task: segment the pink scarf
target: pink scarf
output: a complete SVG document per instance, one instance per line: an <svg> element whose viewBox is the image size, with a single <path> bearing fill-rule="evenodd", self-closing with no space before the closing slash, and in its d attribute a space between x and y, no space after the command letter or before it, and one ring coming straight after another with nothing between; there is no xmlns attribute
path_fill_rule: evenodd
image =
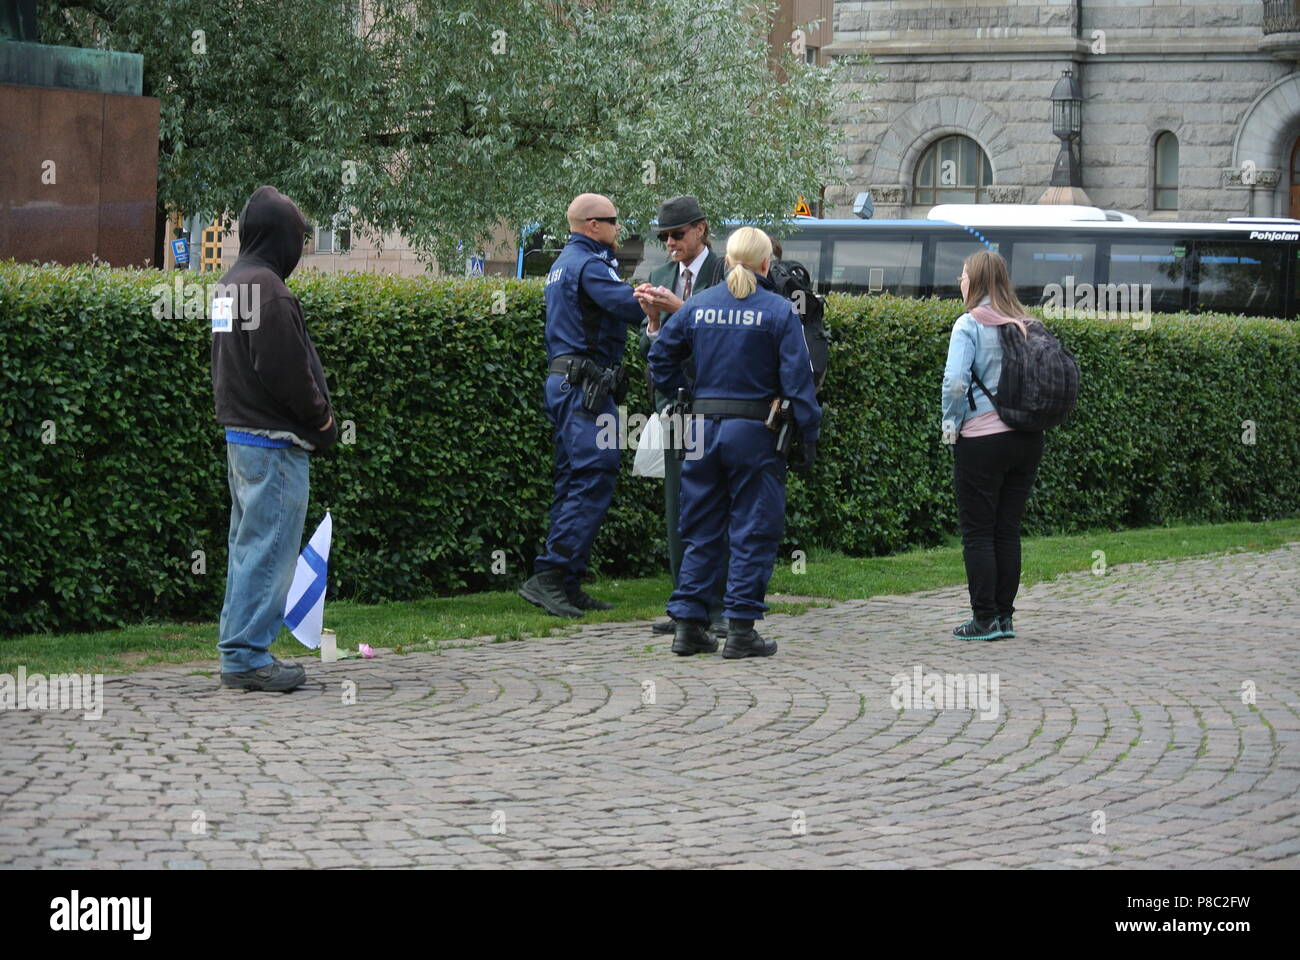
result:
<svg viewBox="0 0 1300 960"><path fill-rule="evenodd" d="M987 326L999 326L1010 323L1016 324L1023 335L1027 336L1027 329L1023 320L1019 318L1008 317L999 313L989 305L980 305L970 311L971 315L980 323Z"/></svg>

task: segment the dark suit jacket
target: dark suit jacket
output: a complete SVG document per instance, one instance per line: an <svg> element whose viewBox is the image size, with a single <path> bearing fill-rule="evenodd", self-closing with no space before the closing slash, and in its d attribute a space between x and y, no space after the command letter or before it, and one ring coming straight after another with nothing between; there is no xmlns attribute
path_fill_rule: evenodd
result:
<svg viewBox="0 0 1300 960"><path fill-rule="evenodd" d="M723 280L725 276L725 258L710 249L692 286L693 295ZM679 266L678 262L671 260L650 272L648 282L677 292L675 288ZM653 341L647 331L649 322L647 317L641 323L638 347L641 357L646 359ZM671 400L651 388L647 365L647 392L652 392L656 410L661 410ZM694 362L688 358L684 366L688 382L694 382ZM661 315L661 320L666 321L669 317Z"/></svg>

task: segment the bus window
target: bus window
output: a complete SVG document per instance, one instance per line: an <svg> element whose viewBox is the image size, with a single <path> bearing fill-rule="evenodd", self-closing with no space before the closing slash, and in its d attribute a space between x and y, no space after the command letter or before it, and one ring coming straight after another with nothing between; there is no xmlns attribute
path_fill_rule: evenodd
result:
<svg viewBox="0 0 1300 960"><path fill-rule="evenodd" d="M1010 268L1011 278L1017 297L1026 305L1040 305L1059 295L1046 289L1051 285L1057 285L1064 291L1070 284L1069 278L1073 278L1073 286L1077 289L1080 283L1094 283L1095 247L1093 243L1049 243L1034 239L1025 239L1014 242ZM1069 308L1073 304L1061 304Z"/></svg>
<svg viewBox="0 0 1300 960"><path fill-rule="evenodd" d="M897 236L892 238L876 240L836 240L833 244L830 286L833 290L849 293L887 293L900 296L917 296L920 291L920 283L923 242L920 237Z"/></svg>
<svg viewBox="0 0 1300 960"><path fill-rule="evenodd" d="M820 291L821 263L821 239L813 238L811 239L793 239L781 241L783 259L800 263L807 269L810 275L815 293Z"/></svg>
<svg viewBox="0 0 1300 960"><path fill-rule="evenodd" d="M969 241L937 241L934 246L934 254L928 279L933 295L948 299L961 299L959 279L966 259L972 254L986 247L973 239Z"/></svg>
<svg viewBox="0 0 1300 960"><path fill-rule="evenodd" d="M1283 316L1283 280L1286 246L1256 243L1203 242L1197 245L1199 268L1197 310L1204 312L1219 312L1257 316Z"/></svg>
<svg viewBox="0 0 1300 960"><path fill-rule="evenodd" d="M1169 240L1138 243L1113 243L1111 247L1108 281L1110 285L1128 286L1130 301L1136 291L1140 305L1132 309L1146 309L1148 298L1150 309L1156 312L1176 312L1184 309L1184 288L1186 275L1187 247L1184 241Z"/></svg>

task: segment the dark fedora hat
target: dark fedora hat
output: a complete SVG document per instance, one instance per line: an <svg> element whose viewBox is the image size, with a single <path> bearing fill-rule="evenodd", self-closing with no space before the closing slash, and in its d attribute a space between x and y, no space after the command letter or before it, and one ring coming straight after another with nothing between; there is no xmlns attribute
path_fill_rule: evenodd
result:
<svg viewBox="0 0 1300 960"><path fill-rule="evenodd" d="M695 197L690 195L684 195L667 199L661 203L657 219L657 230L662 231L672 230L688 225L705 218Z"/></svg>

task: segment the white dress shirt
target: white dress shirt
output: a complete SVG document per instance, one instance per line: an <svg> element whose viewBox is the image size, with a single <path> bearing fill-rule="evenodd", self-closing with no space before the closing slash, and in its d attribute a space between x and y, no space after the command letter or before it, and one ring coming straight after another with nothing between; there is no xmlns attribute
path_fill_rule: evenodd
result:
<svg viewBox="0 0 1300 960"><path fill-rule="evenodd" d="M674 292L680 297L684 289L684 273L688 269L692 272L692 292L698 285L700 272L709 254L709 248L705 245L690 264L678 263L679 268Z"/></svg>

